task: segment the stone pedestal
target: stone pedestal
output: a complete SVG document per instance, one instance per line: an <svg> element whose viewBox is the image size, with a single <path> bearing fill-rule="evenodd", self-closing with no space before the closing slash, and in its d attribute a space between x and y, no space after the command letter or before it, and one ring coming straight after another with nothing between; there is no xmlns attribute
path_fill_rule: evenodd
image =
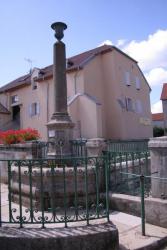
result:
<svg viewBox="0 0 167 250"><path fill-rule="evenodd" d="M102 151L105 150L106 146L106 144L104 138L94 138L92 139L88 139L87 144L86 142L87 151L87 155L88 157L92 157L97 156L97 157L102 155Z"/></svg>
<svg viewBox="0 0 167 250"><path fill-rule="evenodd" d="M163 137L151 138L149 142L148 146L150 150L151 158L151 171L152 177L154 177L167 178L167 136L165 136ZM156 198L167 198L167 181L164 181L157 178L152 178L151 183L152 196Z"/></svg>
<svg viewBox="0 0 167 250"><path fill-rule="evenodd" d="M48 130L48 135L49 141L54 143L54 145L53 147L49 147L48 156L49 157L61 156L65 155L68 157L71 153L71 149L70 140L72 139L73 135L73 131L74 123L72 123L69 117L64 116L64 121L61 116L61 121L60 119L56 119L52 120L47 124Z"/></svg>

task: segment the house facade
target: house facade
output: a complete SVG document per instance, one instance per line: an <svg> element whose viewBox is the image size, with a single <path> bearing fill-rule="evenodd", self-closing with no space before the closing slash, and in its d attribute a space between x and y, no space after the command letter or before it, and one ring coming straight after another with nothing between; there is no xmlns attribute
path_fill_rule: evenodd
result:
<svg viewBox="0 0 167 250"><path fill-rule="evenodd" d="M156 113L152 114L152 121L153 127L154 127L164 128L164 117L163 113Z"/></svg>
<svg viewBox="0 0 167 250"><path fill-rule="evenodd" d="M102 137L108 139L137 139L148 138L152 136L152 121L149 96L150 88L136 61L115 47L105 45L67 59L67 82L68 104L69 113L75 125L74 132L74 138L84 137L85 138L97 138ZM52 65L42 69L34 68L31 73L19 78L0 88L0 104L9 112L6 120L0 125L0 129L8 129L12 127L12 124L18 124L20 128L25 128L30 127L38 129L41 135L43 140L47 140L47 129L46 124L49 122L54 111L54 93Z"/></svg>
<svg viewBox="0 0 167 250"><path fill-rule="evenodd" d="M162 102L163 115L164 123L163 127L166 128L167 128L167 83L164 83L163 86L161 96L161 98L160 98Z"/></svg>

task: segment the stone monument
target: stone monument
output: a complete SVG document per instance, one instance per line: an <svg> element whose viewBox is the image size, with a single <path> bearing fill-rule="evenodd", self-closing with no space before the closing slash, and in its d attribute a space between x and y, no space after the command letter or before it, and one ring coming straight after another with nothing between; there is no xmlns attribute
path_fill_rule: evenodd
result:
<svg viewBox="0 0 167 250"><path fill-rule="evenodd" d="M51 27L55 32L55 36L57 40L54 45L53 54L53 72L54 92L54 96L55 100L54 105L54 112L49 123L47 124L48 130L48 137L49 141L56 143L58 147L53 150L49 151L49 156L54 155L70 155L70 142L71 138L72 140L74 123L72 122L67 110L67 91L66 68L66 55L65 44L61 40L64 36L64 30L67 29L67 24L60 22L56 22L51 25Z"/></svg>

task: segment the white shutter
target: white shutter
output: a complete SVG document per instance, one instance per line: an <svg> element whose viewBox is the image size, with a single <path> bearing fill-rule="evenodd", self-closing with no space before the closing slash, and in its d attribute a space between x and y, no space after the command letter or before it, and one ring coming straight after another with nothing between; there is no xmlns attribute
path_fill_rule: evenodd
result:
<svg viewBox="0 0 167 250"><path fill-rule="evenodd" d="M127 71L125 73L125 83L127 86L131 85L130 82L130 73L131 72Z"/></svg>
<svg viewBox="0 0 167 250"><path fill-rule="evenodd" d="M143 109L142 104L140 100L137 100L136 103L136 112L138 113L142 113L143 111Z"/></svg>
<svg viewBox="0 0 167 250"><path fill-rule="evenodd" d="M30 104L28 108L29 115L31 118L32 114L32 104Z"/></svg>
<svg viewBox="0 0 167 250"><path fill-rule="evenodd" d="M136 82L135 80L136 84L136 89L138 89L139 91L140 87L140 81L139 77L137 77L135 78Z"/></svg>
<svg viewBox="0 0 167 250"><path fill-rule="evenodd" d="M36 107L37 109L37 113L39 116L40 112L40 103L39 102L35 105L38 105Z"/></svg>

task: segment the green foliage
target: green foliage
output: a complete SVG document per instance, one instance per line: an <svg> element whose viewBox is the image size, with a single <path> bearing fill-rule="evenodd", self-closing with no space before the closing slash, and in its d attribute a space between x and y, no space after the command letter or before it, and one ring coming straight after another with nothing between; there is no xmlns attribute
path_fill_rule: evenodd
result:
<svg viewBox="0 0 167 250"><path fill-rule="evenodd" d="M164 128L160 127L156 127L156 125L153 129L153 136L156 137L164 136L165 133L164 134ZM165 128L165 132L166 132L167 132L167 128Z"/></svg>

